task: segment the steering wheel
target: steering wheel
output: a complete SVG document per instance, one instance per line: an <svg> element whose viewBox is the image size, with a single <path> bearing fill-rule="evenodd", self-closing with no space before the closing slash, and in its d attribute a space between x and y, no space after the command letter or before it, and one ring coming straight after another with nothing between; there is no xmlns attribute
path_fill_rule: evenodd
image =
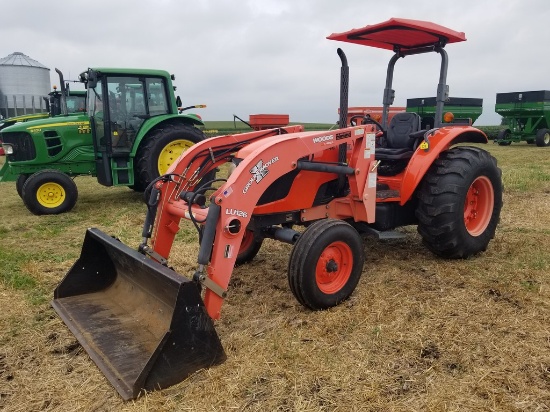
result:
<svg viewBox="0 0 550 412"><path fill-rule="evenodd" d="M361 124L363 125L368 124L373 124L377 126L380 131L384 131L382 126L378 121L374 120L371 116L367 114L368 115L355 115L350 118L350 123L353 127L357 125L357 119L361 118L362 120Z"/></svg>
<svg viewBox="0 0 550 412"><path fill-rule="evenodd" d="M370 124L374 124L377 128L375 136L375 141L377 146L382 145L382 140L386 137L386 133L380 123L372 118L369 114L363 115L355 115L350 118L350 122L351 126L356 126L357 119L361 118L362 120L361 124L363 125Z"/></svg>

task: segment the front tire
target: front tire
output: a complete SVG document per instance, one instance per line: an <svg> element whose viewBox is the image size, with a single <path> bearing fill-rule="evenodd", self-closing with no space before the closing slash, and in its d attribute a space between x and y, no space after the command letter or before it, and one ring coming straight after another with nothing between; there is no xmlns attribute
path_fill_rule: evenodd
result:
<svg viewBox="0 0 550 412"><path fill-rule="evenodd" d="M350 225L344 221L333 219L323 219L313 223L304 231L295 244L290 257L288 269L288 278L291 291L299 302L306 307L315 310L326 309L337 305L350 297L358 283L361 275L365 258L362 240L357 231Z"/></svg>
<svg viewBox="0 0 550 412"><path fill-rule="evenodd" d="M28 177L23 186L22 191L22 198L25 205L32 214L39 215L45 215L58 214L70 211L75 205L78 197L78 193L76 185L72 179L64 173L54 170L44 170L35 173Z"/></svg>
<svg viewBox="0 0 550 412"><path fill-rule="evenodd" d="M185 150L204 139L204 134L198 129L191 125L180 123L168 123L153 131L149 135L144 138L136 154L135 164L139 181L135 185L135 190L142 191L155 179L161 175L165 174L169 168Z"/></svg>
<svg viewBox="0 0 550 412"><path fill-rule="evenodd" d="M419 203L415 214L419 221L418 230L428 248L437 255L446 258L467 258L485 250L489 242L494 236L502 205L502 186L501 171L497 166L496 159L484 150L472 147L457 147L444 152L432 165L426 174L419 188L418 195Z"/></svg>
<svg viewBox="0 0 550 412"><path fill-rule="evenodd" d="M17 179L16 182L16 189L18 194L22 199L22 192L24 184L25 183L29 176L28 174L20 174Z"/></svg>
<svg viewBox="0 0 550 412"><path fill-rule="evenodd" d="M544 128L546 129L541 129L537 131L536 138L536 145L539 147L546 147L550 146L550 133L549 129Z"/></svg>

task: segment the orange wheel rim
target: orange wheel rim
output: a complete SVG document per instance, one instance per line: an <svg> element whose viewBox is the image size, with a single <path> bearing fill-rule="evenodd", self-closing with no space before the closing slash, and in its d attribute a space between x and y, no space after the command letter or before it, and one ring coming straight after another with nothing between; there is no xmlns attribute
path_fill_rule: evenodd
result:
<svg viewBox="0 0 550 412"><path fill-rule="evenodd" d="M247 229L244 234L241 244L239 248L239 253L241 253L248 249L252 244L254 240L254 233L248 230Z"/></svg>
<svg viewBox="0 0 550 412"><path fill-rule="evenodd" d="M321 292L328 294L333 294L338 292L345 286L349 279L352 271L353 255L349 245L341 241L337 241L330 244L324 249L320 256L316 266L316 283Z"/></svg>
<svg viewBox="0 0 550 412"><path fill-rule="evenodd" d="M470 235L477 236L484 232L490 222L494 206L494 194L492 184L488 178L483 175L474 180L467 192L464 207L464 220L466 228Z"/></svg>

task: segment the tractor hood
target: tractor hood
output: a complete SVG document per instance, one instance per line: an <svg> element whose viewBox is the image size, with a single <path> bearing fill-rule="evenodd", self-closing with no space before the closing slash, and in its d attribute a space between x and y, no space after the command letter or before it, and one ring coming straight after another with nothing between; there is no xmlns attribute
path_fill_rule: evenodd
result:
<svg viewBox="0 0 550 412"><path fill-rule="evenodd" d="M334 33L327 37L329 39L396 51L405 51L428 47L439 46L443 47L448 43L460 42L466 40L465 34L430 22L417 20L396 18L392 18L379 24L371 25L341 33Z"/></svg>
<svg viewBox="0 0 550 412"><path fill-rule="evenodd" d="M36 131L39 129L56 127L67 126L71 126L89 124L89 119L87 115L82 113L74 113L67 116L58 116L33 120L29 120L24 122L19 122L2 129L1 133L7 132Z"/></svg>
<svg viewBox="0 0 550 412"><path fill-rule="evenodd" d="M3 120L0 121L0 130L13 125L20 122L25 122L40 119L46 118L50 115L46 112L44 113L32 114L28 115L24 115L15 117L7 118Z"/></svg>

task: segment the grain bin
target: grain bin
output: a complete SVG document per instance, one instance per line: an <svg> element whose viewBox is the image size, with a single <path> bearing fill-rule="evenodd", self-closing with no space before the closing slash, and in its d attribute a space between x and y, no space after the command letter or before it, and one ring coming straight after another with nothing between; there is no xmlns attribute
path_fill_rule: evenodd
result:
<svg viewBox="0 0 550 412"><path fill-rule="evenodd" d="M48 95L50 91L50 69L46 67L37 61L20 52L15 52L5 57L0 59L0 114L4 117L9 117L45 111L46 107L43 97Z"/></svg>

